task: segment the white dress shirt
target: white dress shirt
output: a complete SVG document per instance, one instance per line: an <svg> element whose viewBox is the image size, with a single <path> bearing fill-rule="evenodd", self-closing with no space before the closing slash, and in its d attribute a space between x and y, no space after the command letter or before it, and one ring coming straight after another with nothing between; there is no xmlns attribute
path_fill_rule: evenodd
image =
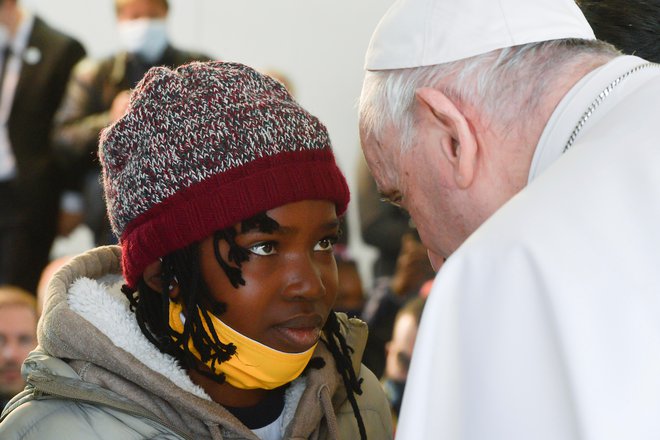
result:
<svg viewBox="0 0 660 440"><path fill-rule="evenodd" d="M10 55L8 60L4 60L4 50L0 50L0 63L6 62L5 73L3 82L0 86L3 90L0 99L0 181L8 181L16 177L17 172L16 165L16 160L12 150L8 129L8 122L10 117L13 104L15 91L19 81L21 69L24 62L38 62L38 54L29 51L27 46L34 22L34 15L25 11L24 18L20 24L14 37L9 43L11 50ZM25 56L29 54L34 56Z"/></svg>

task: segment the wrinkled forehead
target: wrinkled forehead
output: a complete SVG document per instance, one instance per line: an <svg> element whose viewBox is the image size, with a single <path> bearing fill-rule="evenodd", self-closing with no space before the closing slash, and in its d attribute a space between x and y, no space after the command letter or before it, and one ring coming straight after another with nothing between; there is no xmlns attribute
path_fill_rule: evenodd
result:
<svg viewBox="0 0 660 440"><path fill-rule="evenodd" d="M10 333L14 334L27 333L31 334L36 331L37 315L35 309L24 304L8 304L0 306L0 334Z"/></svg>
<svg viewBox="0 0 660 440"><path fill-rule="evenodd" d="M395 133L394 129L387 127L382 134L361 132L361 146L370 172L376 182L379 192L385 195L398 189L400 185L401 157L402 151L399 144L398 137Z"/></svg>

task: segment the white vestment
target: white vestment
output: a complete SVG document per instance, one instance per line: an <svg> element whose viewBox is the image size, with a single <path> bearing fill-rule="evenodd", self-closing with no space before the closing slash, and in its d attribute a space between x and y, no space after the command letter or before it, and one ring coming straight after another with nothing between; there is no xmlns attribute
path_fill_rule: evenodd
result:
<svg viewBox="0 0 660 440"><path fill-rule="evenodd" d="M435 282L422 319L405 392L397 434L399 440L439 439L448 440L553 440L576 439L603 440L660 439L660 138L660 65L625 55L588 74L564 97L550 119L536 148L528 186L488 219L445 263ZM568 142L575 129L574 143Z"/></svg>

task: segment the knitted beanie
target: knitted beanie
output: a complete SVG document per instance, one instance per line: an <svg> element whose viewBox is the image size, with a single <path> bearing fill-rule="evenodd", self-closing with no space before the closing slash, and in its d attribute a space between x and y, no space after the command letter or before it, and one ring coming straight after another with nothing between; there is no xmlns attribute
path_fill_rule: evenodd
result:
<svg viewBox="0 0 660 440"><path fill-rule="evenodd" d="M349 191L344 177L336 165L326 128L313 116L299 106L280 83L242 64L221 62L190 63L173 70L163 67L151 68L132 93L127 114L101 133L99 151L107 209L113 231L121 239L123 272L128 286L135 288L145 268L161 257L261 212L300 200L327 200L335 202L338 216L344 212L349 200Z"/></svg>

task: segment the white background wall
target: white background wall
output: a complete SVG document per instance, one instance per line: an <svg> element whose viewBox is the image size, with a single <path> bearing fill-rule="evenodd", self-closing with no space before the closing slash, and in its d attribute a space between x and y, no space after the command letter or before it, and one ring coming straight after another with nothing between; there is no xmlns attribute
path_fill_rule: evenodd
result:
<svg viewBox="0 0 660 440"><path fill-rule="evenodd" d="M359 242L356 226L355 167L360 153L357 130L357 113L356 104L361 88L363 59L370 36L378 21L393 0L170 0L169 30L174 44L184 48L199 50L223 60L242 62L258 69L275 68L287 74L294 84L296 96L303 106L322 120L327 125L341 167L348 179L354 195L349 213L353 252L362 263L362 274L368 278L368 267L373 254ZM23 5L39 14L52 25L78 38L85 46L90 56L102 56L111 53L117 49L113 0L21 0Z"/></svg>

